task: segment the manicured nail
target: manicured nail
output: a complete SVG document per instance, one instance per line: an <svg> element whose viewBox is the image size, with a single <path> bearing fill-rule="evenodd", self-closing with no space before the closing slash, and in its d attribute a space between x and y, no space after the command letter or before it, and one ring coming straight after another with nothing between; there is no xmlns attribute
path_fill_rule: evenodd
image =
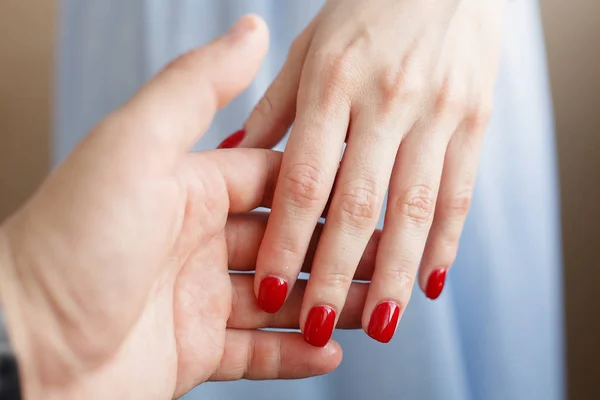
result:
<svg viewBox="0 0 600 400"><path fill-rule="evenodd" d="M257 302L258 300L258 306L264 311L268 313L276 313L281 308L285 301L287 295L288 285L286 281L282 278L274 276L268 276L261 280Z"/></svg>
<svg viewBox="0 0 600 400"><path fill-rule="evenodd" d="M370 337L380 342L385 343L390 342L396 330L398 323L400 312L400 307L394 302L390 301L386 301L377 305L377 306L372 313L367 332Z"/></svg>
<svg viewBox="0 0 600 400"><path fill-rule="evenodd" d="M333 331L336 315L335 310L329 306L324 306L316 306L311 309L308 315L304 328L303 335L306 342L316 347L323 347L328 343Z"/></svg>
<svg viewBox="0 0 600 400"><path fill-rule="evenodd" d="M231 135L222 142L221 143L217 148L220 149L224 149L237 147L244 138L245 136L245 130L239 130Z"/></svg>
<svg viewBox="0 0 600 400"><path fill-rule="evenodd" d="M447 268L441 268L432 272L428 279L426 288L425 293L428 298L433 300L437 299L440 295L444 287L447 270Z"/></svg>

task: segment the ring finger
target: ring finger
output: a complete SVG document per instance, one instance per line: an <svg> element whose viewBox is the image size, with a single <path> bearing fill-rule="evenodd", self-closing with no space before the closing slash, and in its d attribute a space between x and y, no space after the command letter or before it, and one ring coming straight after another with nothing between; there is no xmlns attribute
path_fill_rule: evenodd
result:
<svg viewBox="0 0 600 400"><path fill-rule="evenodd" d="M377 255L375 268L363 315L363 327L369 336L378 341L386 343L392 339L402 312L408 303L419 264L431 225L442 171L445 151L451 134L455 129L453 120L427 119L432 122L419 122L403 141L398 152L390 184L388 202L383 231Z"/></svg>

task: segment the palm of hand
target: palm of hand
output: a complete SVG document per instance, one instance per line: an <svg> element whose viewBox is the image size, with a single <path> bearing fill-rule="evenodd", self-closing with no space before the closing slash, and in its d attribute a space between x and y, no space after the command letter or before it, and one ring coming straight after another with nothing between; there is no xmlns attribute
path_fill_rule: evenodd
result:
<svg viewBox="0 0 600 400"><path fill-rule="evenodd" d="M40 292L50 295L42 301L52 306L46 311L67 322L54 337L44 328L42 342L64 339L63 345L69 348L69 357L55 360L65 359L64 364L52 370L58 374L76 374L92 371L93 378L99 386L126 376L127 381L140 379L136 392L140 396L139 387L163 399L188 390L199 382L207 380L219 365L223 352L227 322L231 309L231 283L227 266L227 253L224 230L229 209L227 185L213 158L190 154L170 173L140 160L110 157L98 167L97 143L86 144L53 175L27 207L9 223L14 238L19 238L15 253L33 255L26 263L43 277ZM48 243L46 247L32 252L25 245L41 241ZM52 277L65 275L71 278L57 286ZM67 259L55 249L72 248ZM85 260L86 268L81 268L80 260ZM50 209L54 211L50 216L44 211Z"/></svg>
<svg viewBox="0 0 600 400"><path fill-rule="evenodd" d="M201 382L207 381L218 368L224 351L227 323L231 310L231 280L228 273L226 244L224 231L229 205L227 187L222 175L209 173L219 168L209 160L193 167L208 173L199 178L187 164L182 168L177 179L180 190L172 193L170 198L155 200L162 202L158 206L170 211L176 220L174 226L181 226L181 230L173 246L160 257L168 267L159 273L151 288L146 304L134 328L126 339L125 353L123 357L116 357L110 367L128 372L128 381L133 371L138 371L141 385L148 394L161 398L182 395ZM136 365L129 365L134 359ZM144 268L142 260L139 268ZM155 230L160 232L160 226Z"/></svg>

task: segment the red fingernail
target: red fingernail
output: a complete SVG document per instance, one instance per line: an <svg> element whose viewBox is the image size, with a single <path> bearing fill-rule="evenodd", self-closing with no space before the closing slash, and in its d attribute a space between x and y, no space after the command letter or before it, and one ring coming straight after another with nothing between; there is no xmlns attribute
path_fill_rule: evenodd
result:
<svg viewBox="0 0 600 400"><path fill-rule="evenodd" d="M303 335L306 342L317 347L323 347L328 343L334 328L336 314L334 309L329 306L315 306L310 310L304 328Z"/></svg>
<svg viewBox="0 0 600 400"><path fill-rule="evenodd" d="M372 313L367 332L370 337L380 342L385 343L390 342L395 333L399 318L400 312L400 307L394 302L390 301L386 301L379 304Z"/></svg>
<svg viewBox="0 0 600 400"><path fill-rule="evenodd" d="M447 270L447 268L441 268L432 272L428 280L426 288L425 293L428 298L433 300L437 299L440 295L444 287Z"/></svg>
<svg viewBox="0 0 600 400"><path fill-rule="evenodd" d="M268 276L261 280L257 302L258 300L258 306L264 311L268 313L276 313L281 308L285 301L287 295L288 283L282 278L274 276Z"/></svg>
<svg viewBox="0 0 600 400"><path fill-rule="evenodd" d="M243 139L245 135L245 130L239 130L231 135L222 142L221 143L217 148L220 149L224 149L237 147Z"/></svg>

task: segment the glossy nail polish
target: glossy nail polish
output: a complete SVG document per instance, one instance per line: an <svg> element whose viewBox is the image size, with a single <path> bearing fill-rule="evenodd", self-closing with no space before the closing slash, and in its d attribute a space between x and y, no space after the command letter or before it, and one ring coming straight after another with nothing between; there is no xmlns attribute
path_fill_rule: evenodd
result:
<svg viewBox="0 0 600 400"><path fill-rule="evenodd" d="M243 130L239 130L231 135L222 142L221 143L217 148L220 149L234 148L238 146L241 142L245 136L245 131Z"/></svg>
<svg viewBox="0 0 600 400"><path fill-rule="evenodd" d="M268 276L263 278L260 284L258 298L257 297L258 306L264 311L268 313L276 313L281 308L285 301L287 295L288 285L284 279L276 276Z"/></svg>
<svg viewBox="0 0 600 400"><path fill-rule="evenodd" d="M437 299L440 295L444 287L447 272L447 268L441 268L432 272L428 279L426 288L425 293L428 298L433 300Z"/></svg>
<svg viewBox="0 0 600 400"><path fill-rule="evenodd" d="M391 301L386 301L377 305L372 313L367 332L370 337L382 343L386 343L390 342L396 330L398 324L400 313L400 309L399 305Z"/></svg>
<svg viewBox="0 0 600 400"><path fill-rule="evenodd" d="M328 343L333 331L336 315L335 311L332 307L320 305L312 308L309 312L303 331L303 336L306 342L317 347L323 347Z"/></svg>

